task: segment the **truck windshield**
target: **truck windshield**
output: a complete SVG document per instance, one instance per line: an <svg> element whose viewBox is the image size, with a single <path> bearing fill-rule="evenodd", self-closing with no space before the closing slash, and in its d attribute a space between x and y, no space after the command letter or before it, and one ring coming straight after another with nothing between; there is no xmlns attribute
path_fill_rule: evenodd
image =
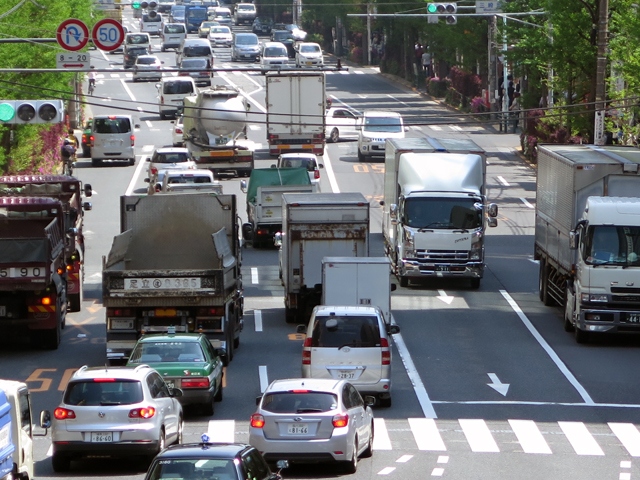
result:
<svg viewBox="0 0 640 480"><path fill-rule="evenodd" d="M402 132L402 123L400 117L365 117L363 131L374 132L384 132L397 133Z"/></svg>
<svg viewBox="0 0 640 480"><path fill-rule="evenodd" d="M590 226L587 230L582 250L584 259L587 263L595 265L611 264L616 265L621 265L640 264L640 226L620 226L598 225L596 226Z"/></svg>
<svg viewBox="0 0 640 480"><path fill-rule="evenodd" d="M420 197L416 198L409 198L405 201L402 216L402 223L413 228L424 229L476 229L482 227L482 207L472 198L431 198Z"/></svg>

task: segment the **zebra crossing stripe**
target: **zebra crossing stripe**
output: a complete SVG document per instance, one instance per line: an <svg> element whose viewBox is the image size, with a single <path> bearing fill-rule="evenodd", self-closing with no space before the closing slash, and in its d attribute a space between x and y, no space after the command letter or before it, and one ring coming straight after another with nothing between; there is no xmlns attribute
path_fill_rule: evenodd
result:
<svg viewBox="0 0 640 480"><path fill-rule="evenodd" d="M208 430L207 434L209 437L211 442L234 443L235 437L235 420L210 420L208 424Z"/></svg>
<svg viewBox="0 0 640 480"><path fill-rule="evenodd" d="M470 447L473 452L495 453L499 453L500 451L485 421L481 419L459 419L459 423Z"/></svg>
<svg viewBox="0 0 640 480"><path fill-rule="evenodd" d="M374 418L374 438L373 447L374 451L377 450L392 450L392 446L384 418Z"/></svg>
<svg viewBox="0 0 640 480"><path fill-rule="evenodd" d="M434 419L420 418L409 418L408 421L414 438L419 450L430 451L446 451L446 447L439 432Z"/></svg>
<svg viewBox="0 0 640 480"><path fill-rule="evenodd" d="M596 455L603 456L604 453L586 427L582 422L557 422L574 449L575 453L579 455Z"/></svg>
<svg viewBox="0 0 640 480"><path fill-rule="evenodd" d="M636 457L640 456L640 434L634 424L628 423L608 423L608 425L616 436L627 450L631 456Z"/></svg>
<svg viewBox="0 0 640 480"><path fill-rule="evenodd" d="M551 454L552 452L540 431L533 420L510 420L508 421L519 442L523 449L524 453L537 454Z"/></svg>

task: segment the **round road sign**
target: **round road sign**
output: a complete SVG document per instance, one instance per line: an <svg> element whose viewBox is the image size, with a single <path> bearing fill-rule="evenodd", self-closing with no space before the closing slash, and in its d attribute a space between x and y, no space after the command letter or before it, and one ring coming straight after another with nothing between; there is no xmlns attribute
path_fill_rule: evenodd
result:
<svg viewBox="0 0 640 480"><path fill-rule="evenodd" d="M69 19L62 22L57 29L56 36L59 45L63 48L70 51L77 51L85 47L89 39L89 32L88 28L84 22L78 19Z"/></svg>
<svg viewBox="0 0 640 480"><path fill-rule="evenodd" d="M120 22L114 19L107 18L97 22L93 28L91 33L91 37L95 46L101 50L112 51L118 48L123 43L125 35L124 29Z"/></svg>

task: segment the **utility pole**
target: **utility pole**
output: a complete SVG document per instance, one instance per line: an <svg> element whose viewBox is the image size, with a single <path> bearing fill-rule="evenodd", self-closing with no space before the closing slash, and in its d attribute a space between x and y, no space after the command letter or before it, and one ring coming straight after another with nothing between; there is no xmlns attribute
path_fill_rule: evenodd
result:
<svg viewBox="0 0 640 480"><path fill-rule="evenodd" d="M605 141L604 128L604 120L606 109L606 88L605 84L606 74L608 43L608 22L609 0L599 0L599 13L597 39L597 62L596 75L595 110L594 133L594 145L604 145Z"/></svg>

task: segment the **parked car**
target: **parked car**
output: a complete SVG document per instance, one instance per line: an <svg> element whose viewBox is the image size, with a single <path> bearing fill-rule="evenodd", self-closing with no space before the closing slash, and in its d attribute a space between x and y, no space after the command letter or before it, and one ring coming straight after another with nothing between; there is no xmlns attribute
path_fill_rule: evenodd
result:
<svg viewBox="0 0 640 480"><path fill-rule="evenodd" d="M160 81L162 78L162 66L163 62L155 55L141 55L137 57L133 67L133 81L135 82L139 80L155 80Z"/></svg>
<svg viewBox="0 0 640 480"><path fill-rule="evenodd" d="M310 378L345 379L355 386L362 395L371 395L376 396L381 407L391 407L391 335L399 332L399 326L385 324L384 317L379 308L368 306L316 306L313 311L306 331L307 335L303 345L302 362L302 377Z"/></svg>
<svg viewBox="0 0 640 480"><path fill-rule="evenodd" d="M172 143L174 147L180 147L184 145L183 132L184 134L183 116L181 115L171 122L173 124L172 135Z"/></svg>
<svg viewBox="0 0 640 480"><path fill-rule="evenodd" d="M209 34L209 40L212 46L215 47L220 46L231 47L233 36L230 27L222 25L218 25L211 28Z"/></svg>
<svg viewBox="0 0 640 480"><path fill-rule="evenodd" d="M252 32L258 35L270 35L273 27L274 23L272 19L267 17L256 17L252 25Z"/></svg>
<svg viewBox="0 0 640 480"><path fill-rule="evenodd" d="M302 42L297 45L295 59L297 67L320 67L324 66L322 49L318 43Z"/></svg>
<svg viewBox="0 0 640 480"><path fill-rule="evenodd" d="M348 473L356 473L359 456L370 457L373 451L373 414L370 406L376 401L371 397L362 398L354 386L345 380L313 379L299 379L274 380L257 400L258 406L250 421L249 443L262 453L267 462L274 462L281 459L304 463L341 462Z"/></svg>
<svg viewBox="0 0 640 480"><path fill-rule="evenodd" d="M129 358L127 365L132 366L147 364L159 372L169 388L180 388L183 394L179 399L183 407L190 406L199 407L204 415L213 416L215 409L214 402L220 402L223 397L223 360L219 351L214 348L209 340L204 334L188 333L143 335L136 343ZM173 153L166 152L157 154L153 168L158 168L162 165L157 162L161 156L170 160ZM156 152L163 152L169 149L160 149Z"/></svg>
<svg viewBox="0 0 640 480"><path fill-rule="evenodd" d="M150 53L148 48L143 46L131 46L126 48L124 52L123 61L123 65L125 69L133 67L138 56L143 55L149 55Z"/></svg>
<svg viewBox="0 0 640 480"><path fill-rule="evenodd" d="M184 424L182 407L178 399L182 394L181 389L169 389L159 373L147 365L140 365L136 367L82 367L71 376L58 406L54 411L51 430L52 440L52 465L55 472L69 472L73 460L95 456L129 457L136 455L146 456L151 460L169 444L182 442Z"/></svg>
<svg viewBox="0 0 640 480"><path fill-rule="evenodd" d="M305 168L308 172L311 184L316 186L316 191L320 192L320 169L324 168L323 163L318 163L316 155L312 153L285 153L278 156L277 168ZM276 165L272 165L274 168Z"/></svg>
<svg viewBox="0 0 640 480"><path fill-rule="evenodd" d="M197 168L197 164L193 160L189 152L186 148L178 147L163 147L155 150L151 157L147 157L146 161L150 163L146 172L151 186L162 182L167 171L179 171L192 170Z"/></svg>
<svg viewBox="0 0 640 480"><path fill-rule="evenodd" d="M198 29L198 37L201 38L207 38L209 34L211 28L215 26L219 26L219 23L216 21L203 21L199 28Z"/></svg>
<svg viewBox="0 0 640 480"><path fill-rule="evenodd" d="M350 138L355 139L359 136L356 127L358 120L358 113L343 107L331 107L326 111L325 118L326 133L329 140L334 143L338 142L342 138Z"/></svg>
<svg viewBox="0 0 640 480"><path fill-rule="evenodd" d="M281 480L280 470L288 467L288 462L284 461L277 462L278 473L272 473L264 458L257 449L245 444L230 444L210 443L207 435L203 433L201 443L193 443L170 446L156 457L147 472L144 480L187 479L244 480Z"/></svg>
<svg viewBox="0 0 640 480"><path fill-rule="evenodd" d="M256 62L260 54L260 44L257 35L253 33L233 33L233 40L231 48L231 61L247 60Z"/></svg>
<svg viewBox="0 0 640 480"><path fill-rule="evenodd" d="M260 61L261 73L264 74L271 70L279 70L289 68L289 60L287 48L280 42L266 42L262 47L262 52L260 56Z"/></svg>
<svg viewBox="0 0 640 480"><path fill-rule="evenodd" d="M237 26L245 23L252 24L257 15L256 6L252 3L237 3L235 7L233 16L236 27Z"/></svg>
<svg viewBox="0 0 640 480"><path fill-rule="evenodd" d="M204 57L185 57L178 66L179 71L178 76L191 76L197 86L210 86L213 75L211 59Z"/></svg>

